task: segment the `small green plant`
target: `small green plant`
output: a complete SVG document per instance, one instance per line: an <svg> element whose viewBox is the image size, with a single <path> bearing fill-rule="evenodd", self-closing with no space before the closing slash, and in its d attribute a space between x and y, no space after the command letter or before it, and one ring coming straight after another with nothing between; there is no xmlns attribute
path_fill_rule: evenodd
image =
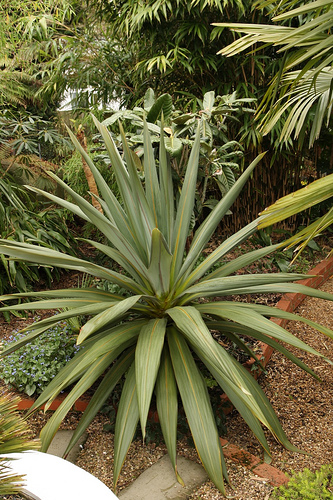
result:
<svg viewBox="0 0 333 500"><path fill-rule="evenodd" d="M49 383L75 354L80 349L76 344L76 337L69 322L61 321L46 331L39 337L35 338L31 343L23 347L3 358L0 370L0 377L8 385L30 396L41 393L46 388ZM12 343L20 340L23 335L15 332L3 346L4 348L8 348Z"/></svg>
<svg viewBox="0 0 333 500"><path fill-rule="evenodd" d="M39 442L36 440L30 440L28 436L28 427L26 421L17 413L17 405L18 399L9 394L0 394L0 455L4 455L0 460L0 499L5 495L15 494L20 492L22 483L22 476L13 475L7 466L5 457L7 453L19 452L31 449L35 449L39 447Z"/></svg>
<svg viewBox="0 0 333 500"><path fill-rule="evenodd" d="M278 488L275 488L270 498L272 500L321 500L328 499L332 500L333 496L333 464L328 464L321 467L318 471L312 472L308 469L292 476L286 486L283 485Z"/></svg>

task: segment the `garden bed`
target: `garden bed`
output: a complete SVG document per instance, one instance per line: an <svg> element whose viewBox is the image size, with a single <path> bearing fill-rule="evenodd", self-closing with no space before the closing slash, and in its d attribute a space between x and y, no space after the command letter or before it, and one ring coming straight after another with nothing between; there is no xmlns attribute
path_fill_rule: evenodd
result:
<svg viewBox="0 0 333 500"><path fill-rule="evenodd" d="M323 408L327 408L328 416L332 413L332 383L327 390L327 381L325 380L325 398L318 398L318 383L291 363L278 353L273 353L273 361L269 366L266 376L262 379L261 384L279 415L291 441L302 448L311 449L313 436L318 434L318 441L315 445L316 459L313 463L309 457L290 453L283 450L269 437L273 452L274 465L287 472L293 470L301 470L305 467L315 468L328 461L332 461L333 436L329 437L331 449L322 450L326 443L323 433L329 435L333 433L323 424L318 424L315 415L324 416ZM107 419L100 414L94 421L90 428L88 441L78 460L79 465L95 475L112 487L113 434L102 432ZM143 470L161 457L166 451L164 446L153 443L143 446L140 440L132 444L119 484L121 489L138 476ZM232 481L237 487L238 499L257 500L267 498L271 489L264 477L255 476L251 471L247 471L241 466L227 460ZM228 440L260 458L261 450L239 416L234 413L228 419ZM317 277L305 280L304 284L319 287L333 272L333 257L317 265L309 274L317 273ZM320 305L319 310L311 319L319 322L330 321L333 316L332 305L318 299L305 299L306 308L300 311L302 315L310 317L305 313L313 302ZM209 481L192 496L193 500L198 498L211 500L224 498ZM295 415L290 413L290 407L297 393L297 402L301 397L300 393L306 394L305 407L309 406L314 416L312 421L304 416L308 409L301 410ZM284 310L293 311L304 298L298 294L288 294L281 299L279 304ZM39 412L30 418L34 434L38 433L48 416ZM184 440L179 445L179 453L197 461L196 452ZM63 424L63 428L76 428L79 414L72 410ZM308 328L301 324L296 326L301 337L308 342ZM333 344L324 338L325 345L331 344L324 354L333 359ZM311 333L311 345L319 350L317 334ZM298 421L303 418L301 437L297 433L297 426L293 423ZM264 351L266 363L273 351L265 346ZM299 374L301 382L293 383L291 388L290 380L294 380L295 373ZM323 288L333 293L332 279ZM314 362L319 362L317 357L309 363L313 368L319 367ZM303 361L307 362L308 355L302 354ZM281 407L281 397L287 398L287 406L285 400ZM331 314L322 307L330 306ZM292 325L287 328L294 332ZM247 497L242 491L247 491ZM332 328L332 324L325 324ZM250 362L247 369L251 369Z"/></svg>

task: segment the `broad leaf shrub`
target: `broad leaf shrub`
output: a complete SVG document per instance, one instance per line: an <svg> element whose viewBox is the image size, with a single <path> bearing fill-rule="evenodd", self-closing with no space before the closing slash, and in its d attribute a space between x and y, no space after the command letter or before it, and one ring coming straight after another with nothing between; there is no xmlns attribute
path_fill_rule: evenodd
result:
<svg viewBox="0 0 333 500"><path fill-rule="evenodd" d="M0 455L4 455L0 459L0 497L13 494L20 493L24 478L21 476L13 475L6 465L6 454L39 448L39 441L29 439L29 431L27 423L20 415L17 410L18 399L10 394L0 394Z"/></svg>
<svg viewBox="0 0 333 500"><path fill-rule="evenodd" d="M39 394L46 388L49 383L59 372L73 357L80 347L76 345L76 336L69 325L65 320L56 324L51 328L47 330L39 336L33 339L30 343L23 346L2 359L0 370L0 378L7 384L20 391L25 393L29 396ZM2 346L5 350L13 343L18 341L22 338L22 334L14 332Z"/></svg>
<svg viewBox="0 0 333 500"><path fill-rule="evenodd" d="M2 237L13 241L35 243L59 251L73 253L77 248L75 239L68 227L65 220L66 212L62 209L56 208L38 201L19 185L14 177L7 173L4 178L0 164L0 233ZM24 292L32 288L32 284L44 279L50 284L53 278L59 278L59 273L56 268L53 273L49 266L41 266L35 263L21 262L16 262L0 255L0 294L7 293L14 290Z"/></svg>
<svg viewBox="0 0 333 500"><path fill-rule="evenodd" d="M3 307L1 311L14 310L69 309L28 327L30 332L3 353L8 354L40 335L59 321L81 315L88 315L76 342L83 347L50 383L34 404L32 411L45 403L47 407L60 391L76 382L70 393L42 430L42 449L46 451L61 422L76 400L103 375L69 445L69 450L105 403L120 380L124 378L115 426L114 459L114 482L116 487L122 465L139 421L144 439L151 399L154 393L161 428L171 461L179 481L176 458L177 415L180 398L196 448L209 476L221 492L225 492L223 477L229 480L206 384L197 359L204 365L235 406L258 439L266 453L271 453L261 423L290 451L299 451L288 440L266 396L251 375L220 344L216 335L220 332L251 355L256 356L242 339L250 336L272 346L315 377L315 373L286 348L285 343L329 360L281 327L269 320L271 316L301 321L332 338L332 331L312 321L284 311L255 303L232 302L230 296L240 294L297 292L332 301L332 295L293 282L305 277L293 273L265 274L235 274L241 269L275 250L277 244L249 252L212 271L214 264L253 234L264 215L252 222L224 241L197 266L197 260L262 156L253 162L199 226L187 252L187 240L195 201L200 143L200 124L189 158L181 192L175 206L171 167L163 140L160 141L159 156L155 160L148 127L144 129L143 181L138 173L137 166L122 131L124 159L119 153L107 129L96 120L96 125L105 143L123 202L118 201L89 156L71 133L72 140L91 168L98 186L103 214L52 174L74 201L70 202L33 188L94 225L104 234L107 244L88 240L90 244L119 265L123 272L50 249L24 243L0 240L0 252L16 259L81 271L107 281L125 290L124 294L92 287L24 293L0 297L1 301L27 298L36 300Z"/></svg>
<svg viewBox="0 0 333 500"><path fill-rule="evenodd" d="M323 465L319 470L312 472L308 469L307 469L297 474L292 475L287 485L283 485L274 489L270 497L271 500L322 500L326 499L328 500L333 498L333 464Z"/></svg>

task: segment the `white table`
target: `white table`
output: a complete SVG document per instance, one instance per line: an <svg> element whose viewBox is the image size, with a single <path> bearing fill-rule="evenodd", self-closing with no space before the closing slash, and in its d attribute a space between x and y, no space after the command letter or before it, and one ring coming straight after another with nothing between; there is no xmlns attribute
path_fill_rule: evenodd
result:
<svg viewBox="0 0 333 500"><path fill-rule="evenodd" d="M53 455L31 450L19 453L6 454L6 458L10 459L7 464L10 468L13 474L25 475L23 491L25 495L34 500L117 500L117 498L111 490L98 479L84 470L70 462L59 457Z"/></svg>

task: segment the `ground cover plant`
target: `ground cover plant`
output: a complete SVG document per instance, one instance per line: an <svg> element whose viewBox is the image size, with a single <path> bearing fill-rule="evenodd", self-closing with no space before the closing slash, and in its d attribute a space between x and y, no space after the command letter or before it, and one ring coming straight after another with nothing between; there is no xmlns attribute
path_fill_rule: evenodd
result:
<svg viewBox="0 0 333 500"><path fill-rule="evenodd" d="M105 143L116 178L122 201L118 201L89 157L71 133L72 140L92 170L100 193L101 211L94 207L59 179L56 180L71 196L73 203L44 192L48 198L95 225L105 238L105 243L85 240L118 266L117 270L36 245L0 240L0 252L13 258L47 265L79 270L111 283L110 291L93 287L14 294L0 297L1 301L28 298L37 300L3 307L2 311L57 309L69 308L56 315L30 325L28 334L2 353L8 354L38 336L61 320L83 315L88 317L78 336L77 343L84 346L53 380L37 400L32 410L45 403L47 407L60 391L76 382L70 393L45 426L41 434L43 451L47 449L62 420L77 399L104 374L75 432L69 447L73 445L109 397L120 380L125 377L115 426L114 465L114 481L116 486L120 471L138 423L144 438L150 403L154 393L161 428L177 478L182 482L177 471L176 456L177 416L180 397L199 456L208 474L220 491L225 492L223 477L229 479L206 386L198 361L203 364L239 411L262 445L267 459L270 451L261 423L289 450L298 451L288 440L266 396L244 367L233 358L213 336L212 332L221 332L254 358L254 354L242 338L252 337L271 345L313 376L319 377L278 340L327 359L268 318L272 316L300 320L332 338L332 331L305 318L260 304L227 300L230 296L246 294L297 292L332 301L332 295L293 282L305 277L295 273L235 274L239 270L277 249L275 245L252 251L214 269L215 264L255 232L259 223L266 218L264 214L224 241L198 265L203 250L262 156L253 162L197 228L188 250L187 245L195 199L200 147L200 125L191 151L179 200L175 203L171 169L162 132L158 158L154 157L148 127L144 127L143 175L139 173L123 133L123 160L107 129L96 120L96 125Z"/></svg>
<svg viewBox="0 0 333 500"><path fill-rule="evenodd" d="M271 496L271 500L317 500L332 499L333 495L333 486L332 482L333 472L333 464L328 464L321 467L318 471L312 472L308 469L306 469L302 472L292 475L287 485L280 486L279 488L275 488Z"/></svg>
<svg viewBox="0 0 333 500"><path fill-rule="evenodd" d="M46 388L49 383L70 360L80 347L76 345L76 336L68 322L62 321L53 326L31 342L5 357L2 361L0 369L0 378L8 385L30 396L39 394ZM4 348L23 337L19 332L14 332L2 346Z"/></svg>

